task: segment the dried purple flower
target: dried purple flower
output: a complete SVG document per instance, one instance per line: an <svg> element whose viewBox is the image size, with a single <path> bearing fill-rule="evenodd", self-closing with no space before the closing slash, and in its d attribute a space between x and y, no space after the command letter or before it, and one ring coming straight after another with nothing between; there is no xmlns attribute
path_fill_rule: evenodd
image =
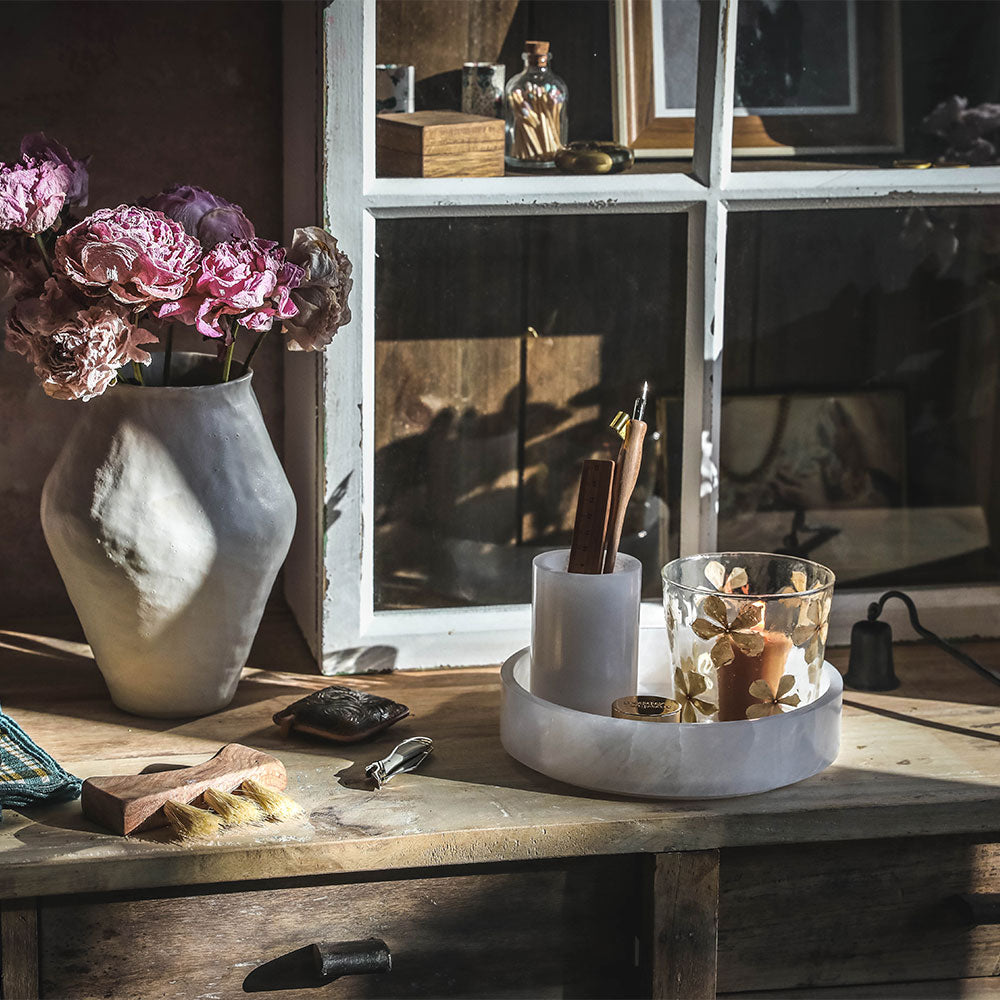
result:
<svg viewBox="0 0 1000 1000"><path fill-rule="evenodd" d="M923 130L944 140L947 145L941 157L942 162L965 162L976 165L995 163L997 158L997 132L1000 127L1000 104L985 103L969 108L967 99L956 95L937 105L922 121Z"/></svg>
<svg viewBox="0 0 1000 1000"><path fill-rule="evenodd" d="M65 199L66 207L86 207L89 196L89 175L87 165L89 158L82 160L74 158L58 140L47 138L44 132L28 134L22 139L21 146L22 157L26 160L30 158L48 161L58 165L64 165L69 168L71 175Z"/></svg>
<svg viewBox="0 0 1000 1000"><path fill-rule="evenodd" d="M159 211L182 225L188 234L197 238L207 253L219 243L253 238L255 234L254 226L245 215L240 207L200 187L185 185L174 185L142 203L147 207Z"/></svg>

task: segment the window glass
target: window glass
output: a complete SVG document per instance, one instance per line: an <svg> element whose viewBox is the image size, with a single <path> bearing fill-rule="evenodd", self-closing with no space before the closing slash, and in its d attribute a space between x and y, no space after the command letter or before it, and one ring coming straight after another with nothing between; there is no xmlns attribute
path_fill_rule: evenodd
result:
<svg viewBox="0 0 1000 1000"><path fill-rule="evenodd" d="M720 474L719 547L796 553L831 566L841 584L878 586L996 580L1000 493L997 488L998 380L1000 365L1000 206L982 207L800 211L735 214L730 216Z"/></svg>
<svg viewBox="0 0 1000 1000"><path fill-rule="evenodd" d="M645 593L654 598L659 590L659 567L677 551L680 440L679 401L682 385L686 234L685 215L564 216L560 217L384 220L377 225L375 381L375 607L380 609L521 603L530 600L530 561L540 550L569 545L582 459L616 456L620 441L608 425L618 410L629 410L644 378L650 382L649 429L642 470L620 548L643 559Z"/></svg>
<svg viewBox="0 0 1000 1000"><path fill-rule="evenodd" d="M1000 62L996 59L1000 37L1000 5L994 3L863 0L740 0L738 14L735 84L734 154L737 169L787 168L789 154L816 167L839 161L856 164L926 168L932 165L996 163L1000 139L1000 109L991 105L1000 99Z"/></svg>
<svg viewBox="0 0 1000 1000"><path fill-rule="evenodd" d="M551 67L569 86L569 139L610 139L612 130L611 97L612 56L608 5L590 0L425 0L378 0L376 7L376 63L412 65L414 69L414 110L460 110L462 99L462 67L467 61L503 64L507 81L521 71L526 40L541 39L550 42ZM388 96L389 83L382 82Z"/></svg>

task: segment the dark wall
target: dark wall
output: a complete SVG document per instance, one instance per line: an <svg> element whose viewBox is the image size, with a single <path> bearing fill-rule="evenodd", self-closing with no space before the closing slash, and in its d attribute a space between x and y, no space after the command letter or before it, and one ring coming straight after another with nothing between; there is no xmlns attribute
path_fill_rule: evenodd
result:
<svg viewBox="0 0 1000 1000"><path fill-rule="evenodd" d="M281 8L278 2L234 3L227 2L7 3L0 9L0 62L5 72L0 92L0 160L16 159L21 135L41 129L65 143L75 155L92 154L90 210L136 200L177 181L200 185L241 204L263 238L281 238ZM49 400L43 393L22 357L0 350L0 613L4 618L69 609L68 602L41 535L38 513L41 486L70 426L86 404ZM263 347L254 382L271 435L281 454L282 350L277 338ZM201 338L191 334L176 341L174 349L202 349Z"/></svg>

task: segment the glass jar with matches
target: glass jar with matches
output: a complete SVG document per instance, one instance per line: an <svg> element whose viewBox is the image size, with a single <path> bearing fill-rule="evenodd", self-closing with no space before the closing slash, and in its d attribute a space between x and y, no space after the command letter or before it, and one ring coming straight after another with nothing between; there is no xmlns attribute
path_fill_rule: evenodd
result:
<svg viewBox="0 0 1000 1000"><path fill-rule="evenodd" d="M505 160L508 166L531 169L548 169L555 167L555 154L566 144L568 135L567 86L550 68L551 55L548 41L527 41L523 55L524 70L509 81L505 89L506 129Z"/></svg>

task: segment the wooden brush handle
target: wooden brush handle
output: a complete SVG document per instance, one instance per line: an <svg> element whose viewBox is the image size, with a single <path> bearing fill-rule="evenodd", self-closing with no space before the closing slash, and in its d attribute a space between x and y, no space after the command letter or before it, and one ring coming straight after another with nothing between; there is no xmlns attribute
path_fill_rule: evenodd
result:
<svg viewBox="0 0 1000 1000"><path fill-rule="evenodd" d="M281 790L286 787L287 777L284 765L275 757L241 744L227 744L210 760L198 765L140 775L118 775L89 778L82 783L81 800L82 812L94 822L121 835L166 825L167 821L162 808L167 800L189 804L200 797L209 786L230 793L249 777L270 788Z"/></svg>
<svg viewBox="0 0 1000 1000"><path fill-rule="evenodd" d="M629 421L625 431L625 437L619 453L619 458L615 465L615 479L612 491L612 508L608 533L607 553L604 560L603 573L613 572L615 565L627 508L637 481L642 457L642 448L647 426L645 422L633 419Z"/></svg>
<svg viewBox="0 0 1000 1000"><path fill-rule="evenodd" d="M605 538L610 510L614 464L611 460L585 460L582 468L575 519L567 572L597 574L602 571Z"/></svg>

